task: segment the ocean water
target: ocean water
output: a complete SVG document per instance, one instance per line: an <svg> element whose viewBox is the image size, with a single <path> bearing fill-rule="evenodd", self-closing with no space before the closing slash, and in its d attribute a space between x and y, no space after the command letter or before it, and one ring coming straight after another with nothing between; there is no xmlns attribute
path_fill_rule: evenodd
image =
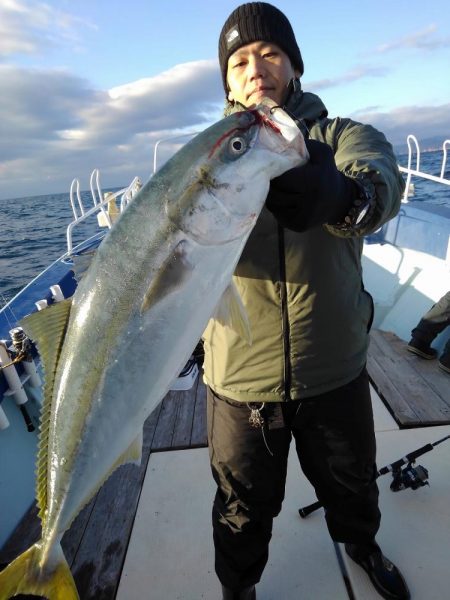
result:
<svg viewBox="0 0 450 600"><path fill-rule="evenodd" d="M73 218L73 214L68 193L55 194L0 200L0 307L43 270L62 255L67 250L66 231ZM73 230L73 245L93 235L98 231L96 216L91 216ZM87 191L80 194L86 211L93 206L91 193Z"/></svg>
<svg viewBox="0 0 450 600"><path fill-rule="evenodd" d="M0 308L26 284L66 251L66 230L73 217L68 193L0 200ZM415 191L414 200L450 206L450 187L413 177ZM421 153L420 171L439 176L442 162L442 151ZM74 243L81 241L98 231L96 217L92 217L74 229ZM91 192L82 192L81 197L86 209L92 207ZM407 166L407 155L399 155L398 160L400 165ZM445 177L450 178L450 158L448 159Z"/></svg>

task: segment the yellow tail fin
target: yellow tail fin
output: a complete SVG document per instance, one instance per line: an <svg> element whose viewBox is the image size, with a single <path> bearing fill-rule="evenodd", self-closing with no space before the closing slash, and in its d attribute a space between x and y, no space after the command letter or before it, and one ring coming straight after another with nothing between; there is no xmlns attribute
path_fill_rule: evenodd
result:
<svg viewBox="0 0 450 600"><path fill-rule="evenodd" d="M76 586L60 545L53 549L51 559L51 568L44 565L42 569L39 565L42 550L39 542L17 558L0 573L0 600L8 600L17 594L32 594L45 597L49 600L79 600Z"/></svg>

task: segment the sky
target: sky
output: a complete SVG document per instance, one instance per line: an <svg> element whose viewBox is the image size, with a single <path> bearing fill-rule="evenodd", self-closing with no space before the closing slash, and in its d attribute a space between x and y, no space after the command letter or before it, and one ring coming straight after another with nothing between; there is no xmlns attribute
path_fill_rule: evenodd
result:
<svg viewBox="0 0 450 600"><path fill-rule="evenodd" d="M103 188L127 185L136 174L146 181L152 173L154 145L159 139L201 130L221 117L224 99L217 57L217 40L225 19L240 2L224 0L47 0L0 0L0 199L64 192L68 191L73 178L78 176L82 189L88 189L90 171L99 167ZM381 129L394 145L401 144L411 132L421 141L436 136L443 141L450 138L450 5L447 0L315 0L279 0L273 2L291 21L304 61L303 89L320 95L331 116L351 117ZM158 167L186 138L179 138L158 145Z"/></svg>

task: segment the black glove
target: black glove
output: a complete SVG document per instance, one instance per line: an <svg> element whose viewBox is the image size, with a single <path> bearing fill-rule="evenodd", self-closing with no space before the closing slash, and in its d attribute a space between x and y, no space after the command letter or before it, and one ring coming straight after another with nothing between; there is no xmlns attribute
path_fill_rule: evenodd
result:
<svg viewBox="0 0 450 600"><path fill-rule="evenodd" d="M280 176L272 180L266 203L267 207L283 227L299 232L326 223L332 224L341 222L347 214L353 203L360 193L360 188L356 182L339 171L336 166L332 150L328 144L308 139L305 142L311 159L305 165L291 169Z"/></svg>

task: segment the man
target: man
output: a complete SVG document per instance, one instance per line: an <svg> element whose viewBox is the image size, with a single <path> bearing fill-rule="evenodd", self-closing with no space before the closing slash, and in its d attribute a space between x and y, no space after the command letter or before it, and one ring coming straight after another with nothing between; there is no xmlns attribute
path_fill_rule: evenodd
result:
<svg viewBox="0 0 450 600"><path fill-rule="evenodd" d="M438 354L437 350L431 347L432 341L450 325L450 291L448 291L439 301L430 308L411 332L411 339L406 348L411 352L425 359L435 359ZM450 374L450 338L449 338L442 353L439 358L438 363L439 368L445 372Z"/></svg>
<svg viewBox="0 0 450 600"><path fill-rule="evenodd" d="M208 433L212 472L218 487L213 508L213 527L217 573L222 585L224 600L255 600L255 587L266 565L273 518L279 513L283 501L289 443L293 435L302 469L315 488L317 496L325 508L326 523L333 540L345 543L347 553L364 568L383 598L409 599L408 589L398 569L384 557L375 540L380 520L376 478L374 426L365 361L373 309L371 297L363 288L361 276L362 238L397 213L403 187L391 146L376 129L345 119L329 119L324 104L317 96L301 91L300 79L305 68L291 25L283 13L269 4L258 2L239 5L226 21L219 38L219 58L229 112L258 104L265 96L285 107L308 138L309 164L287 172L272 182L266 205L245 248L233 277L249 317L253 340L251 346L230 329L213 320L204 333L205 357L204 370L208 391Z"/></svg>

